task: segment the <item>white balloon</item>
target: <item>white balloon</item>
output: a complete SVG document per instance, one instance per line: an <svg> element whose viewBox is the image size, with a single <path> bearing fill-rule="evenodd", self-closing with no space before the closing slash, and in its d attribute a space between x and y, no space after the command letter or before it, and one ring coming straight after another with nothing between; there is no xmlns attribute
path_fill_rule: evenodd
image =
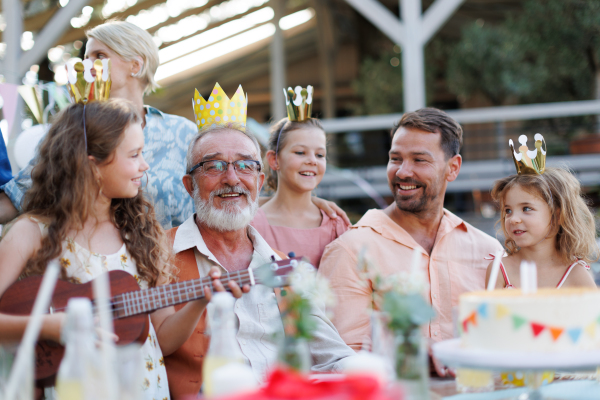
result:
<svg viewBox="0 0 600 400"><path fill-rule="evenodd" d="M48 123L44 125L36 125L23 131L16 139L14 149L14 154L15 160L19 168L22 169L28 165L30 161L34 158L38 144L48 131L50 126Z"/></svg>

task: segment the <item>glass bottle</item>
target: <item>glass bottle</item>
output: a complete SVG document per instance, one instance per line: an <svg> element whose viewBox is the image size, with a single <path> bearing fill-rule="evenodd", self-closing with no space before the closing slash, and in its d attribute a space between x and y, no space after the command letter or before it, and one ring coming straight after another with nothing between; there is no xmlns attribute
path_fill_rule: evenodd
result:
<svg viewBox="0 0 600 400"><path fill-rule="evenodd" d="M65 354L58 370L56 385L56 392L57 400L94 400L94 383L95 369L94 365L98 359L94 341L95 336L92 313L92 308L90 300L86 298L73 298L68 301L66 322L62 332L62 340L66 343Z"/></svg>
<svg viewBox="0 0 600 400"><path fill-rule="evenodd" d="M211 302L213 310L209 315L211 331L211 340L209 349L204 359L202 371L203 379L203 392L204 396L209 397L221 392L220 388L215 387L216 383L213 378L213 373L218 369L229 364L241 364L245 365L244 358L239 348L236 337L235 315L233 309L235 301L234 297L230 294L225 292L214 293Z"/></svg>

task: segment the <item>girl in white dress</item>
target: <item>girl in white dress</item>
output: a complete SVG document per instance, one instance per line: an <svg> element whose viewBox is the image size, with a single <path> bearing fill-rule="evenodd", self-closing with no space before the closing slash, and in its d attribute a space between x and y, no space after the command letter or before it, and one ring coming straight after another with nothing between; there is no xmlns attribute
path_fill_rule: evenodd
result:
<svg viewBox="0 0 600 400"><path fill-rule="evenodd" d="M152 287L170 282L169 251L163 229L156 219L152 205L143 196L141 188L148 165L143 157L144 137L139 116L130 102L118 99L102 102L70 105L57 116L39 149L39 160L32 172L33 185L26 194L23 205L25 212L8 232L0 244L0 297L13 282L23 277L42 274L49 261L57 259L61 266L61 278L76 283L84 283L109 270L125 270L136 278L141 288ZM191 302L178 312L164 308L150 317L160 316L155 328L151 323L148 338L142 347L145 375L140 383L145 399L170 399L162 348L171 353L185 341L172 332L191 332L206 304L205 300ZM15 342L21 339L29 317L0 314L0 342ZM45 315L40 338L59 342L65 313Z"/></svg>

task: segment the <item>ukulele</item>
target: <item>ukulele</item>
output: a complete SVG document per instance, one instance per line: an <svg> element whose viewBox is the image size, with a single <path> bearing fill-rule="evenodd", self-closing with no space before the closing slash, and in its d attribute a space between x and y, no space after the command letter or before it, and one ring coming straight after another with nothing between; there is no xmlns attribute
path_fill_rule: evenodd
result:
<svg viewBox="0 0 600 400"><path fill-rule="evenodd" d="M175 283L142 290L133 276L125 271L114 270L108 272L111 296L110 301L115 333L119 338L117 345L124 345L136 342L143 344L147 339L149 328L149 313L159 309L205 297L203 288L208 287L214 292L212 278L208 277ZM257 268L223 274L220 279L225 282L234 281L240 286L261 284L272 287L280 287L289 285L288 278L300 261L308 261L300 256L288 259L268 263ZM0 312L13 315L30 315L35 299L42 281L42 276L33 276L16 282L7 289L0 300ZM36 386L52 386L64 353L64 347L56 342L48 341L38 341L36 348L35 372ZM74 297L86 297L94 302L92 281L82 284L75 284L59 280L56 285L49 308L48 313L62 312L66 311L68 300Z"/></svg>

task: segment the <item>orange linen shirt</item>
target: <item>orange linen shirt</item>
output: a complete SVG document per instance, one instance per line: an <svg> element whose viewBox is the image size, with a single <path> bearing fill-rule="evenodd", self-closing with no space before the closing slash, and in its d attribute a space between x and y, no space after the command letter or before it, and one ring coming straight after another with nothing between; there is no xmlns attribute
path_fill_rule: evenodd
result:
<svg viewBox="0 0 600 400"><path fill-rule="evenodd" d="M372 283L362 282L357 269L357 259L361 249L366 248L366 255L377 267L381 275L387 276L410 268L410 262L413 249L420 248L422 253L422 268L426 273L430 286L425 295L434 308L436 316L424 329L424 333L435 341L450 339L454 336L452 308L457 306L460 294L471 291L484 289L486 269L489 262L483 258L503 248L498 241L444 209L444 215L441 221L431 255L427 254L407 232L380 210L369 210L354 227L326 247L320 264L319 273L328 278L331 287L337 297L337 304L333 310L334 314L331 320L346 343L355 350L361 349L363 343L370 343L370 322L369 311L372 307Z"/></svg>

